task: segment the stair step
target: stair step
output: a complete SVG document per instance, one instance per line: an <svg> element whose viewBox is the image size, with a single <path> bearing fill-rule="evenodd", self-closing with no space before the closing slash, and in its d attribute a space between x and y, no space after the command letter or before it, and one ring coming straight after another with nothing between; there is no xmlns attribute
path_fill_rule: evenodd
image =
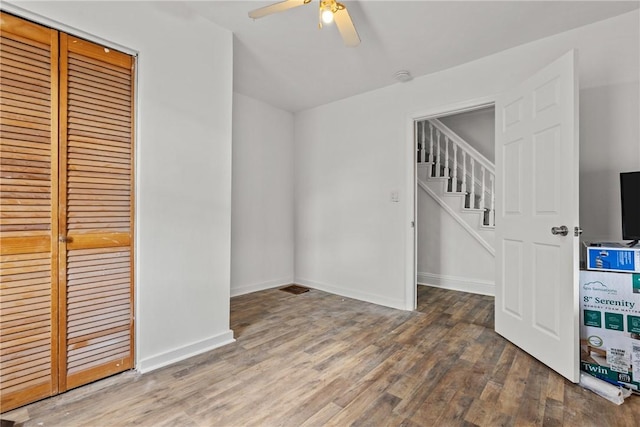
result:
<svg viewBox="0 0 640 427"><path fill-rule="evenodd" d="M485 171L489 171L489 180L491 184L493 171L488 162L456 135L457 140L445 139L443 149L438 139L436 147L432 141L428 141L424 138L418 145L418 160L417 175L423 186L428 186L430 194L443 206L450 208L465 219L458 219L485 236L493 236L495 227L491 223L495 215L487 206L492 202L491 188L486 187ZM462 149L463 156L461 161L459 154L456 161L455 143ZM453 141L454 147L453 154L449 149L449 140ZM467 163L464 156L465 150L472 159ZM482 173L480 178L474 170L474 157L477 165L475 171ZM450 155L455 156L452 162Z"/></svg>
<svg viewBox="0 0 640 427"><path fill-rule="evenodd" d="M484 246L492 250L495 238L495 227L486 225L488 218L486 209L476 208L469 208L463 207L470 193L444 191L446 186L439 183L444 183L445 177L430 177L425 180L418 178L419 185L445 209L455 213L456 220L470 231L480 242ZM456 196L458 200L455 200Z"/></svg>
<svg viewBox="0 0 640 427"><path fill-rule="evenodd" d="M485 212L485 210L484 209L476 208L471 208L465 207L462 209L466 212L481 213L481 214Z"/></svg>
<svg viewBox="0 0 640 427"><path fill-rule="evenodd" d="M445 194L446 196L461 197L465 197L468 195L464 192L456 192L446 191Z"/></svg>

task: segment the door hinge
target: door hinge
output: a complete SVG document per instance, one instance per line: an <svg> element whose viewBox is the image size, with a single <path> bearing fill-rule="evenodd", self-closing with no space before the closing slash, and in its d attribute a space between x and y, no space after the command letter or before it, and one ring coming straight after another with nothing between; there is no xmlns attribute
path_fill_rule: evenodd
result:
<svg viewBox="0 0 640 427"><path fill-rule="evenodd" d="M581 226L577 226L575 227L574 228L574 235L575 237L579 237L583 232L583 230L579 227Z"/></svg>
<svg viewBox="0 0 640 427"><path fill-rule="evenodd" d="M415 228L415 221L411 221L411 228Z"/></svg>

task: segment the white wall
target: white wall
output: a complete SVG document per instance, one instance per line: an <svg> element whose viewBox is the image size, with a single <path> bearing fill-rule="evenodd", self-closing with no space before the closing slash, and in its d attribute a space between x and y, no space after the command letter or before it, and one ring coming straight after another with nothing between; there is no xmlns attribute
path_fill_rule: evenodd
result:
<svg viewBox="0 0 640 427"><path fill-rule="evenodd" d="M515 85L572 48L580 50L581 111L597 111L606 108L611 111L628 110L615 120L601 119L581 126L583 179L590 177L586 163L597 163L599 168L614 169L619 165L639 169L638 139L639 13L635 11L624 15L520 46L467 64L415 79L410 83L398 84L298 113L295 118L296 206L296 281L341 294L400 308L407 307L408 293L405 285L407 234L411 192L407 193L406 171L414 165L408 161L408 118L415 114L447 108L470 100L490 97ZM596 224L615 220L588 209L607 199L614 189L609 179L599 188L581 187L582 224ZM596 155L609 140L626 148L601 159ZM400 203L389 202L390 191L400 189ZM454 252L442 256L455 256Z"/></svg>
<svg viewBox="0 0 640 427"><path fill-rule="evenodd" d="M580 115L580 137L581 141L580 164L580 221L584 232L583 241L621 241L622 237L619 177L619 172L640 171L640 106L639 102L640 84L636 81L588 88L581 90Z"/></svg>
<svg viewBox="0 0 640 427"><path fill-rule="evenodd" d="M231 245L231 295L237 295L291 283L294 276L294 243L293 190L294 181L293 153L294 147L293 132L293 114L241 94L234 93L233 118L233 159Z"/></svg>
<svg viewBox="0 0 640 427"><path fill-rule="evenodd" d="M137 366L144 371L231 341L233 337L229 327L231 183L232 33L204 20L166 12L163 6L149 2L14 2L21 7L82 31L139 51L138 79L136 236Z"/></svg>
<svg viewBox="0 0 640 427"><path fill-rule="evenodd" d="M490 295L494 295L495 281L495 257L470 234L426 192L418 186L417 199L417 272L418 283L431 285L445 288Z"/></svg>
<svg viewBox="0 0 640 427"><path fill-rule="evenodd" d="M495 107L489 107L476 110L446 116L437 118L445 125L468 143L489 160L495 162Z"/></svg>

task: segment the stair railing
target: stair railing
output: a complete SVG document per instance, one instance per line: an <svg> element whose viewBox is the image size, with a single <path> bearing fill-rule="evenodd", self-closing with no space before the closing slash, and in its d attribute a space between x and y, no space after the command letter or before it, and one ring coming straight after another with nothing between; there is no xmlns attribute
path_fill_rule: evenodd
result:
<svg viewBox="0 0 640 427"><path fill-rule="evenodd" d="M447 187L449 192L462 192L468 194L469 200L468 208L485 210L484 225L495 226L495 168L493 164L462 138L437 119L430 119L417 122L416 133L418 152L418 163L429 163L428 177L447 177L451 183Z"/></svg>

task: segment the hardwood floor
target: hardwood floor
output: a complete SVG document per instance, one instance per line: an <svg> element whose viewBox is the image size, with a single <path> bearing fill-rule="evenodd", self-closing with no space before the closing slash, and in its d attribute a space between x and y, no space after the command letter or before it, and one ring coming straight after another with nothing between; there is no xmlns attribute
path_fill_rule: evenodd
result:
<svg viewBox="0 0 640 427"><path fill-rule="evenodd" d="M640 422L640 396L632 396L620 407L567 381L506 341L493 332L493 298L419 286L419 311L404 312L333 295L315 290L299 295L269 290L233 298L231 302L231 323L238 342L144 375L128 372L4 414L1 418L16 421L26 426L111 426L134 425L209 426L459 426L537 425L598 426L638 426Z"/></svg>

